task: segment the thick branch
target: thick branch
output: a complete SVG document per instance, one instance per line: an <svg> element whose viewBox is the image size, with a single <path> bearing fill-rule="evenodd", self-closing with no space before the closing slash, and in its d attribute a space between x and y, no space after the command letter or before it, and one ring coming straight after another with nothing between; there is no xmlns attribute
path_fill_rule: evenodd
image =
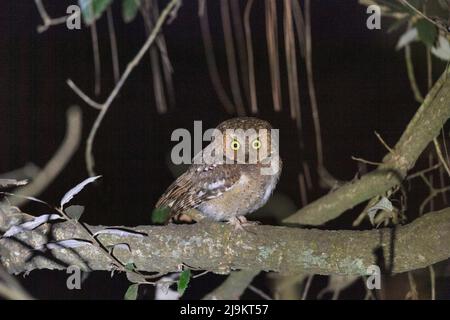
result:
<svg viewBox="0 0 450 320"><path fill-rule="evenodd" d="M345 211L375 196L382 194L391 188L400 184L410 169L414 167L416 160L431 141L439 134L442 127L450 116L450 77L446 71L430 91L424 102L408 125L392 152L385 157L382 164L376 170L365 175L359 180L349 183L308 205L286 219L283 222L307 225L315 225L322 224L337 217Z"/></svg>
<svg viewBox="0 0 450 320"><path fill-rule="evenodd" d="M131 249L131 253L123 248L115 249L115 254L123 263L134 262L139 270L165 273L179 270L181 264L222 274L229 273L232 269L277 271L286 274L294 274L300 271L317 274L338 274L357 275L366 274L368 265L377 264L378 260L374 252L377 250L383 253L382 257L388 264L391 260L391 253L394 252L393 266L385 266L395 273L422 268L450 257L450 208L438 212L428 214L407 225L396 228L394 242L392 229L385 229L365 231L331 231L268 226L258 226L249 228L249 232L240 232L225 224L217 223L198 223L194 225L141 226L131 229L147 234L143 237L100 234L99 238L105 246L127 242ZM86 270L110 270L110 261L93 246L87 245L72 249L54 249L50 251L60 264L35 254L40 251L29 251L30 247L37 248L47 242L48 237L57 241L76 238L83 238L83 233L66 221L17 234L17 239L4 238L0 240L0 260L9 273L17 273L40 269L63 269L68 265L77 265ZM4 230L12 224L17 224L17 215L6 214L0 221L0 229ZM92 226L90 230L95 231L105 228Z"/></svg>

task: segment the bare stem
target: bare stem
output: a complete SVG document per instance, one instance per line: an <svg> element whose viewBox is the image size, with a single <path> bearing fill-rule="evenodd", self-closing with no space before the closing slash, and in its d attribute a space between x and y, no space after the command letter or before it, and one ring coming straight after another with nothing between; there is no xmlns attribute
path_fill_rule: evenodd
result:
<svg viewBox="0 0 450 320"><path fill-rule="evenodd" d="M94 166L95 164L92 152L94 139L97 132L111 104L126 81L128 77L133 70L140 62L145 53L154 42L164 23L170 16L175 8L178 8L178 4L180 0L171 0L162 12L149 36L144 44L133 59L128 64L124 72L104 103L101 106L100 112L97 117L91 129L86 143L85 158L88 172L90 176L95 176ZM67 82L70 87L70 79Z"/></svg>
<svg viewBox="0 0 450 320"><path fill-rule="evenodd" d="M112 11L111 7L107 7L107 14L108 28L110 40L110 44L112 60L113 71L115 83L119 82L120 74L120 70L117 45L116 36L113 18Z"/></svg>
<svg viewBox="0 0 450 320"><path fill-rule="evenodd" d="M305 43L306 65L308 84L309 95L311 103L312 114L314 126L316 143L317 159L317 164L319 169L324 167L323 148L322 143L320 121L317 101L314 82L313 76L312 57L311 25L311 17L310 0L305 0Z"/></svg>

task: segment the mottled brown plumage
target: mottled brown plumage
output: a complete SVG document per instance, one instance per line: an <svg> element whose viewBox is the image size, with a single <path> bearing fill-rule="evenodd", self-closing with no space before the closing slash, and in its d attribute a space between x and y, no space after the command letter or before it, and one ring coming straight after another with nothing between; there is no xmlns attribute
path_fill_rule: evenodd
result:
<svg viewBox="0 0 450 320"><path fill-rule="evenodd" d="M228 120L220 124L217 128L224 135L224 139L216 139L210 144L224 150L222 152L229 158L230 154L234 163L224 163L220 162L209 164L192 164L187 171L175 180L157 202L156 208L168 207L171 211L171 217L191 209L196 209L208 218L218 221L228 221L238 226L246 220L244 216L256 210L266 203L277 183L281 172L281 160L278 155L278 145L271 146L270 132L272 128L268 122L256 118L242 117ZM269 130L267 138L257 135L245 136L238 132L231 132L232 137L228 136L230 129L255 130L264 129ZM239 155L248 160L248 149L259 145L257 151L258 158L256 163L241 163L237 160ZM261 174L261 169L269 166L268 161L275 158L279 160L277 171L272 175ZM264 159L259 157L263 147L268 148L269 152ZM229 140L235 145L231 146ZM235 148L231 151L230 146ZM238 143L239 147L235 150Z"/></svg>

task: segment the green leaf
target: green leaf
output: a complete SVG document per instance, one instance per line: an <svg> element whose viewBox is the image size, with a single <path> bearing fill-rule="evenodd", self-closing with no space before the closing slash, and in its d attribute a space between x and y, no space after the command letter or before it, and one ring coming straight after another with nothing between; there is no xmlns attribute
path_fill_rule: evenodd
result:
<svg viewBox="0 0 450 320"><path fill-rule="evenodd" d="M438 35L438 31L435 25L425 19L421 19L416 23L416 27L418 31L418 35L420 40L427 46L429 47L433 47L433 46L436 41Z"/></svg>
<svg viewBox="0 0 450 320"><path fill-rule="evenodd" d="M129 286L125 294L124 299L127 300L135 300L137 299L139 284L133 284Z"/></svg>
<svg viewBox="0 0 450 320"><path fill-rule="evenodd" d="M168 207L160 207L162 208L157 208L153 210L152 215L152 222L156 224L162 224L168 221L170 217L170 208Z"/></svg>
<svg viewBox="0 0 450 320"><path fill-rule="evenodd" d="M86 24L89 25L93 22L99 18L100 18L103 13L112 2L112 0L78 0L80 8L81 8L82 15Z"/></svg>
<svg viewBox="0 0 450 320"><path fill-rule="evenodd" d="M125 269L129 271L134 271L136 269L136 265L132 262L131 263L127 263L125 266Z"/></svg>
<svg viewBox="0 0 450 320"><path fill-rule="evenodd" d="M177 290L180 295L183 295L188 286L188 285L190 281L191 273L190 269L186 269L181 272L179 279L177 282Z"/></svg>
<svg viewBox="0 0 450 320"><path fill-rule="evenodd" d="M133 21L136 16L139 9L140 3L141 5L141 0L123 0L122 3L122 14L123 20L127 23Z"/></svg>
<svg viewBox="0 0 450 320"><path fill-rule="evenodd" d="M71 218L76 220L80 220L79 219L84 211L84 206L77 205L73 205L68 207L64 210L67 215Z"/></svg>

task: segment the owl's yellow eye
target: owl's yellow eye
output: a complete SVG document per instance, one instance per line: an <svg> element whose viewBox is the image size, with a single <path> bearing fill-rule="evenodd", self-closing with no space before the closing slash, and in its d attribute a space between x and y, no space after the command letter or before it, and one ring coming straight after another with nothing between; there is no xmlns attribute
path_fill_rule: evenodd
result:
<svg viewBox="0 0 450 320"><path fill-rule="evenodd" d="M238 140L234 139L233 140L231 143L231 149L235 151L236 151L240 148L240 144Z"/></svg>
<svg viewBox="0 0 450 320"><path fill-rule="evenodd" d="M260 147L261 149L261 143L259 139L255 139L254 141L253 139L252 145L253 149L258 150Z"/></svg>

